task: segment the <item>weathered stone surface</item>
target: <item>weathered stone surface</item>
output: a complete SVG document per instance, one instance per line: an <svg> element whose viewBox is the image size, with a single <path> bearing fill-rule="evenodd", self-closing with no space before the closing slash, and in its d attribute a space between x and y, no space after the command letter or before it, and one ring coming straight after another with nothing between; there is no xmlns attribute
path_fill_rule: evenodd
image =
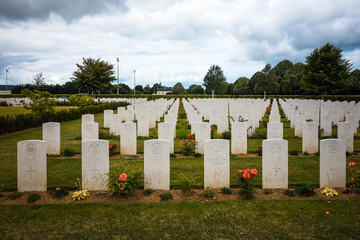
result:
<svg viewBox="0 0 360 240"><path fill-rule="evenodd" d="M43 123L42 128L42 137L45 142L46 140L46 150L47 154L58 155L60 155L61 151L61 147L60 130L60 123L56 122L46 122L48 123Z"/></svg>

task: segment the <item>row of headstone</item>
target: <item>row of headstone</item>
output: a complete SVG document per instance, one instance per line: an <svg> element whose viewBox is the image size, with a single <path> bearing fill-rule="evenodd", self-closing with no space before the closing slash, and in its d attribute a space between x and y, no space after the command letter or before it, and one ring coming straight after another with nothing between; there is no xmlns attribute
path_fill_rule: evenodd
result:
<svg viewBox="0 0 360 240"><path fill-rule="evenodd" d="M295 136L302 137L302 152L314 153L318 152L318 144L319 130L322 137L332 135L332 126L337 124L337 137L340 139L344 139L346 143L346 152L354 152L354 134L356 133L359 126L360 114L360 103L355 105L355 101L349 102L336 102L317 100L299 100L289 99L285 101L281 99L280 102L286 116L291 122L291 127L295 127Z"/></svg>
<svg viewBox="0 0 360 240"><path fill-rule="evenodd" d="M17 151L18 191L22 192L27 191L47 191L47 171L46 142L41 140L27 140L18 142ZM107 184L109 168L109 142L105 140L91 140L82 142L82 188L93 191L107 189ZM162 139L148 140L144 142L144 189L161 189L168 190L170 186L170 141ZM263 140L262 175L262 188L288 188L288 142L285 140L275 139ZM204 140L204 188L210 187L215 188L230 187L230 172L229 141L221 139ZM336 187L341 188L345 187L346 179L346 156L345 141L340 139L327 139L320 141L320 187Z"/></svg>

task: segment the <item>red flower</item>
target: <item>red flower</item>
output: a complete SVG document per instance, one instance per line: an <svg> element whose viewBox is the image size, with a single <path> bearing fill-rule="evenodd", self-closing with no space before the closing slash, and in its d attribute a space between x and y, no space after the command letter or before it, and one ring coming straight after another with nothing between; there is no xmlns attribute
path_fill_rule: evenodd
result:
<svg viewBox="0 0 360 240"><path fill-rule="evenodd" d="M250 180L250 174L246 171L244 171L243 176L242 174L243 178L247 179L248 177Z"/></svg>
<svg viewBox="0 0 360 240"><path fill-rule="evenodd" d="M186 141L186 139L183 140Z"/></svg>
<svg viewBox="0 0 360 240"><path fill-rule="evenodd" d="M119 177L120 180L125 181L127 178L127 174L126 173L122 173Z"/></svg>
<svg viewBox="0 0 360 240"><path fill-rule="evenodd" d="M117 142L116 144L115 142L115 146L118 146Z"/></svg>
<svg viewBox="0 0 360 240"><path fill-rule="evenodd" d="M257 175L257 172L259 172L255 169L251 169L250 173L251 171L251 174L256 175Z"/></svg>
<svg viewBox="0 0 360 240"><path fill-rule="evenodd" d="M352 167L356 165L355 162L351 162L347 165L350 167Z"/></svg>
<svg viewBox="0 0 360 240"><path fill-rule="evenodd" d="M110 143L109 145L109 149L112 149L113 147Z"/></svg>

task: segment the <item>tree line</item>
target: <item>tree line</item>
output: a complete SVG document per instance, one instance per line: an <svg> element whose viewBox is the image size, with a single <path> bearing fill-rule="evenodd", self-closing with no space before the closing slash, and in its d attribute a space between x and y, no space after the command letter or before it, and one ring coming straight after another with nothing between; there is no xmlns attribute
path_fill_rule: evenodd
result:
<svg viewBox="0 0 360 240"><path fill-rule="evenodd" d="M240 77L233 83L228 83L223 71L219 65L211 65L204 77L202 85L192 84L186 90L180 81L174 85L172 90L172 94L210 94L213 92L218 95L231 95L266 94L298 95L303 94L359 94L360 90L360 69L351 70L352 64L342 56L342 49L335 46L332 44L328 43L320 48L316 48L313 52L306 57L305 63L300 62L294 63L287 59L280 61L276 66L272 67L269 63L265 65L263 69L253 74L251 78L244 77ZM114 65L100 59L84 58L82 64L76 64L78 69L74 71L71 80L62 85L49 85L45 83L42 73L35 75L31 84L18 85L14 86L12 93L19 93L24 89L47 91L53 94L99 93L104 94L132 94L134 90L124 83L116 84L111 83L117 80L114 76ZM141 94L152 94L156 93L158 89L167 87L159 83L155 83L152 87L139 85L135 86L135 92Z"/></svg>

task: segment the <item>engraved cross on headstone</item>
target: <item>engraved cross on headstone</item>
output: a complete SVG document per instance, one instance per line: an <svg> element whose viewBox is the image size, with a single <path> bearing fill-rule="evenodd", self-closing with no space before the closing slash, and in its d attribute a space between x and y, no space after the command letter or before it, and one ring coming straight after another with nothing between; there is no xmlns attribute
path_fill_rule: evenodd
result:
<svg viewBox="0 0 360 240"><path fill-rule="evenodd" d="M93 176L97 175L96 171L97 172L98 172L99 174L100 170L96 169L96 165L94 163L94 167L93 170L89 170L92 172L93 172Z"/></svg>
<svg viewBox="0 0 360 240"><path fill-rule="evenodd" d="M278 167L276 163L275 166L275 168L271 168L275 170L275 176L277 176L278 172L278 170L282 169Z"/></svg>
<svg viewBox="0 0 360 240"><path fill-rule="evenodd" d="M33 170L32 171L32 166L30 166L30 170L29 170L25 172L30 173L30 180L32 180L32 173L35 173L37 171Z"/></svg>

